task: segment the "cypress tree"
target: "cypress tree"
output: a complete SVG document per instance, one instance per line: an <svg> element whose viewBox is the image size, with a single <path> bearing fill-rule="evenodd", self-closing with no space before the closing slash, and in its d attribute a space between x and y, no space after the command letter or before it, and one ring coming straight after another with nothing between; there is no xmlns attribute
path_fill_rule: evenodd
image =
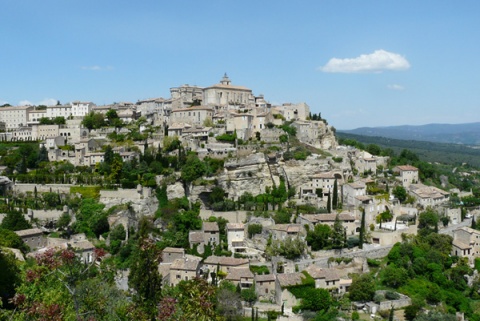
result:
<svg viewBox="0 0 480 321"><path fill-rule="evenodd" d="M328 194L327 203L327 212L330 213L331 213L331 200L330 193Z"/></svg>
<svg viewBox="0 0 480 321"><path fill-rule="evenodd" d="M333 192L332 203L332 207L335 211L337 209L338 203L338 188L337 179L335 179L334 183Z"/></svg>
<svg viewBox="0 0 480 321"><path fill-rule="evenodd" d="M364 208L362 212L361 223L360 229L359 244L359 249L363 249L364 238L365 230L365 210Z"/></svg>

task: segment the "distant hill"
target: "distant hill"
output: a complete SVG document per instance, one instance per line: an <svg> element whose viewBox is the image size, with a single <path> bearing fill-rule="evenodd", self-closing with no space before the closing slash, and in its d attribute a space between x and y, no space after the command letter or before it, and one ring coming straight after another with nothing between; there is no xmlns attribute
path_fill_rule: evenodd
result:
<svg viewBox="0 0 480 321"><path fill-rule="evenodd" d="M480 145L480 122L475 123L455 124L431 124L414 126L412 125L394 126L382 127L363 127L351 130L336 130L339 132L367 136L373 136L390 138L404 140L429 141L431 142L448 143L470 145Z"/></svg>
<svg viewBox="0 0 480 321"><path fill-rule="evenodd" d="M417 154L423 161L432 162L437 162L455 165L466 163L476 167L480 167L480 147L474 146L476 147L459 144L442 143L422 141L412 140L403 140L374 136L358 135L342 132L337 132L337 137L345 139L353 139L366 145L371 144L376 144L383 148L391 148L397 155L404 149L410 150Z"/></svg>

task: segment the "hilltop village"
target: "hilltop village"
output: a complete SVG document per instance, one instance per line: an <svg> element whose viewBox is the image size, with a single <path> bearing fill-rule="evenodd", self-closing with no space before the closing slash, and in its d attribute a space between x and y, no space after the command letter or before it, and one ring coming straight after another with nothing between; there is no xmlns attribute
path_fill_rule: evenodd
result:
<svg viewBox="0 0 480 321"><path fill-rule="evenodd" d="M125 308L123 319L194 320L274 319L283 320L352 320L357 318L401 320L409 313L411 321L433 306L445 308L441 312L463 319L465 313L474 320L477 310L450 303L451 297L434 296L438 282L430 280L425 293L414 297L395 290L408 284L408 279L432 269L439 279L443 269L463 268L459 283L469 288L478 281L473 269L478 263L480 231L475 228L476 207L464 207L460 199L473 197L471 189L462 190L443 180L441 186L427 185L428 172L413 165L418 159L406 150L394 159L375 145L361 150L355 142L338 142L334 128L304 102L273 105L262 95L255 95L250 88L235 85L225 73L219 83L206 87L184 85L170 89L170 97L100 105L79 101L51 106L0 106L1 222L3 254L14 253L16 261L27 262L26 277L19 272L12 286L0 294L14 319L40 319L42 312L60 315L59 320L84 313L94 320L107 320L102 315ZM88 272L78 274L72 284L61 269L74 261L95 271L95 278L108 269L111 283L107 297L115 297L115 304L102 302L103 310L86 304ZM431 261L404 248L429 243L440 254ZM193 307L178 294L192 291L193 300L212 300L212 305ZM41 267L60 272L59 277L44 284L47 275ZM54 293L60 289L68 298L57 302ZM380 277L384 290L373 287L373 278ZM132 298L141 308L128 310ZM69 250L77 256L64 260ZM44 287L40 295L34 286ZM433 253L426 245L421 250ZM173 317L179 312L185 319Z"/></svg>

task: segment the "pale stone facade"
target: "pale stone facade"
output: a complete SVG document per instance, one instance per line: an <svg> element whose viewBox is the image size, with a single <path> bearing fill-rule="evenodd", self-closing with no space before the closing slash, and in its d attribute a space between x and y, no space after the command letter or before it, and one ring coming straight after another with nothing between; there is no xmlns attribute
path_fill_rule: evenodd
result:
<svg viewBox="0 0 480 321"><path fill-rule="evenodd" d="M26 125L29 119L28 114L35 108L31 106L14 106L10 107L0 107L0 122L4 122L6 125L6 130L9 131L19 128Z"/></svg>
<svg viewBox="0 0 480 321"><path fill-rule="evenodd" d="M245 238L245 225L242 223L227 223L226 227L227 231L228 250L234 252L241 252L245 250L245 246L244 242Z"/></svg>
<svg viewBox="0 0 480 321"><path fill-rule="evenodd" d="M480 231L478 231L468 227L463 227L454 231L453 238L452 246L452 250L451 254L455 256L464 257L468 258L469 264L473 266L475 258L480 256Z"/></svg>
<svg viewBox="0 0 480 321"><path fill-rule="evenodd" d="M172 111L170 118L170 123L187 123L194 126L202 126L207 118L212 120L213 113L213 109L208 107L202 106L194 106L194 107L178 109Z"/></svg>
<svg viewBox="0 0 480 321"><path fill-rule="evenodd" d="M230 105L235 106L247 106L255 104L255 99L252 93L252 90L242 86L236 86L231 84L229 77L225 74L220 83L206 88L203 91L203 105L222 106L226 106Z"/></svg>
<svg viewBox="0 0 480 321"><path fill-rule="evenodd" d="M411 185L409 184L414 184L418 183L419 179L418 167L417 169L416 167L409 165L401 165L403 166L398 166L393 169L394 173L398 173L398 178L401 182L403 186L403 187L407 188Z"/></svg>
<svg viewBox="0 0 480 321"><path fill-rule="evenodd" d="M96 105L91 102L87 102L73 101L75 102L71 102L71 106L72 116L77 117L83 117L89 114L92 110L92 108Z"/></svg>

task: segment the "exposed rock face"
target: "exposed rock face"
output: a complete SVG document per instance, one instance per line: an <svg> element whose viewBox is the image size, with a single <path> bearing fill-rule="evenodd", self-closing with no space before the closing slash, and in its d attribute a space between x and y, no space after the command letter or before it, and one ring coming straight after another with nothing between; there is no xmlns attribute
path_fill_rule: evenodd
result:
<svg viewBox="0 0 480 321"><path fill-rule="evenodd" d="M168 185L167 188L167 193L168 199L181 198L185 196L185 190L182 183L178 181L171 185Z"/></svg>
<svg viewBox="0 0 480 321"><path fill-rule="evenodd" d="M239 159L228 160L225 162L224 171L218 178L219 185L227 192L229 198L238 198L246 192L252 193L254 195L264 193L267 186L272 187L274 178L272 176L270 172L269 166L263 153L256 153L245 158Z"/></svg>
<svg viewBox="0 0 480 321"><path fill-rule="evenodd" d="M100 191L100 202L105 204L105 209L108 209L116 205L120 205L130 203L130 206L134 213L139 217L144 215L149 216L154 215L154 214L158 207L158 201L154 194L152 196L152 190L149 188L141 188L136 189L119 189L115 191L103 190Z"/></svg>
<svg viewBox="0 0 480 321"><path fill-rule="evenodd" d="M336 148L337 144L335 136L335 131L333 127L328 125L322 121L296 121L291 125L296 128L297 132L296 137L302 142L310 145L320 149L328 150Z"/></svg>
<svg viewBox="0 0 480 321"><path fill-rule="evenodd" d="M304 161L300 161L292 160L286 161L284 164L280 163L280 166L282 166L287 176L288 181L289 185L297 187L310 181L312 175L320 172L329 171L331 168L327 159L317 158L319 159L308 159Z"/></svg>

